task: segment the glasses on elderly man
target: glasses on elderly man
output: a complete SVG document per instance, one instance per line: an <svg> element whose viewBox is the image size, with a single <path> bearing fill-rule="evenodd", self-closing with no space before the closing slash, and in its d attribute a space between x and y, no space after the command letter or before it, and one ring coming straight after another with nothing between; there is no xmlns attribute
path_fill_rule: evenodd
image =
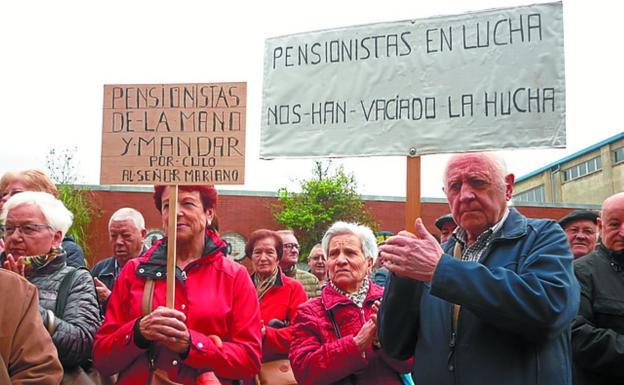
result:
<svg viewBox="0 0 624 385"><path fill-rule="evenodd" d="M33 235L39 232L39 229L46 228L53 231L53 227L47 224L32 224L14 225L10 225L2 226L1 229L5 237L6 236L12 235L15 231L19 229L20 233L27 236Z"/></svg>
<svg viewBox="0 0 624 385"><path fill-rule="evenodd" d="M300 245L296 243L287 243L283 244L284 249L295 249L299 250L300 249Z"/></svg>

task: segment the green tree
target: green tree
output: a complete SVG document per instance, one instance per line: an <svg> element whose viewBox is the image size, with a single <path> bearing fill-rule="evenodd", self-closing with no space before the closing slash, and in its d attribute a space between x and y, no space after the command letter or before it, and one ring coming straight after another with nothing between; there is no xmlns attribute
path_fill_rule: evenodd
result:
<svg viewBox="0 0 624 385"><path fill-rule="evenodd" d="M280 202L274 206L274 217L281 225L294 231L302 247L300 259L307 255L314 244L320 242L324 233L332 223L339 220L364 224L376 231L378 226L372 215L366 208L357 191L357 184L355 178L352 174L347 174L341 166L332 171L331 162L315 161L312 178L300 181L301 193L294 193L284 188L278 189L278 198Z"/></svg>
<svg viewBox="0 0 624 385"><path fill-rule="evenodd" d="M66 148L61 150L51 149L46 157L46 165L50 177L57 186L59 193L59 199L64 203L68 210L74 214L73 223L68 233L82 248L87 259L90 254L89 251L87 230L88 226L91 222L93 216L100 215L100 210L92 204L93 195L90 191L77 185L81 178L77 171L75 155L77 148Z"/></svg>

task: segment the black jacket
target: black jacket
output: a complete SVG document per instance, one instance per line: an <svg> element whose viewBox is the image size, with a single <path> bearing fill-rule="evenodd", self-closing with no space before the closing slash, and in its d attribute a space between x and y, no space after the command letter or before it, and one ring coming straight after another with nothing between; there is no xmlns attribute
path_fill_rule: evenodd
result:
<svg viewBox="0 0 624 385"><path fill-rule="evenodd" d="M91 271L91 275L101 281L108 289L112 291L115 282L119 273L120 268L116 268L116 261L114 257L110 257L96 263ZM102 311L102 315L104 315L106 311L106 307L108 303L108 299L100 304Z"/></svg>
<svg viewBox="0 0 624 385"><path fill-rule="evenodd" d="M99 280L104 283L107 288L112 291L115 282L119 274L121 267L117 267L115 257L111 256L100 261L95 264L91 271L91 275ZM102 312L102 315L105 315L106 307L108 303L108 299L100 304ZM144 246L140 254L141 255L147 250Z"/></svg>
<svg viewBox="0 0 624 385"><path fill-rule="evenodd" d="M95 334L100 324L100 313L94 284L91 276L87 270L80 270L76 274L67 299L65 309L62 316L55 317L56 329L52 337L53 342L57 349L59 358L64 368L72 368L84 363L91 357L91 350ZM66 259L65 254L61 254L45 266L33 272L28 279L38 288L40 312L45 326L49 323L47 310L54 311L60 285L64 276L75 268L66 265Z"/></svg>
<svg viewBox="0 0 624 385"><path fill-rule="evenodd" d="M83 250L75 241L70 235L66 235L62 241L61 247L66 253L66 262L68 266L75 267L85 267L86 265Z"/></svg>
<svg viewBox="0 0 624 385"><path fill-rule="evenodd" d="M599 245L597 250L575 261L575 273L581 287L581 299L579 311L572 324L572 340L574 360L574 385L585 385L620 384L624 383L624 253L616 253L607 249L603 245Z"/></svg>

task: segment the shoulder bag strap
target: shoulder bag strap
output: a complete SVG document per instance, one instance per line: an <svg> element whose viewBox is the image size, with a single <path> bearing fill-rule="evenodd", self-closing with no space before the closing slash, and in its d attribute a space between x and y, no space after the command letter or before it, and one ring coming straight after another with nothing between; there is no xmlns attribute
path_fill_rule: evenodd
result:
<svg viewBox="0 0 624 385"><path fill-rule="evenodd" d="M327 312L334 329L335 335L336 333L337 338L342 338L341 334L335 319L332 309L327 309Z"/></svg>
<svg viewBox="0 0 624 385"><path fill-rule="evenodd" d="M75 278L78 268L74 268L65 275L62 280L59 287L56 300L54 313L57 318L62 318L67 302L68 295L74 283Z"/></svg>
<svg viewBox="0 0 624 385"><path fill-rule="evenodd" d="M141 306L141 313L143 317L147 316L151 312L153 301L153 295L155 282L152 278L147 278L145 282L142 299ZM148 361L148 367L150 371L150 384L154 383L155 376L155 371L156 351L151 343L147 351Z"/></svg>
<svg viewBox="0 0 624 385"><path fill-rule="evenodd" d="M141 311L142 309L142 315L145 316L151 313L153 302L153 297L155 282L152 278L148 278L145 283L142 300Z"/></svg>
<svg viewBox="0 0 624 385"><path fill-rule="evenodd" d="M326 309L327 312L334 329L334 331L338 339L342 338L341 334L339 329L332 309ZM357 379L355 375L356 374L351 374L346 378L348 378L352 385L357 385Z"/></svg>

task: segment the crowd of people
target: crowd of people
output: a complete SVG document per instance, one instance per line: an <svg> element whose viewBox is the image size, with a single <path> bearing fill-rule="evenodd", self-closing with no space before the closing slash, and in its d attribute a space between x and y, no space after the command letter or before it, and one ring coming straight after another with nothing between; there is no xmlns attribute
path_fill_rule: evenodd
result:
<svg viewBox="0 0 624 385"><path fill-rule="evenodd" d="M600 211L575 210L558 221L528 218L509 205L515 180L497 154L473 153L450 157L443 177L450 213L435 220L439 239L417 218L414 233L402 231L378 245L374 233L365 225L336 221L306 256L309 272L300 267L300 243L292 230L258 229L250 235L244 249L252 271L227 257L228 244L219 236L216 213L218 196L215 186L154 186L154 207L161 213L163 230L168 228L170 206L176 209L175 243L166 237L145 248L146 227L143 215L134 208L122 207L110 216L108 231L112 255L87 270L83 252L67 234L73 217L58 197L58 190L44 173L34 170L6 173L0 180L0 220L2 224L0 284L0 383L15 384L318 384L416 384L421 385L472 384L624 384L624 258L624 192L606 198ZM167 306L167 259L169 243L175 244L176 262L173 306Z"/></svg>

